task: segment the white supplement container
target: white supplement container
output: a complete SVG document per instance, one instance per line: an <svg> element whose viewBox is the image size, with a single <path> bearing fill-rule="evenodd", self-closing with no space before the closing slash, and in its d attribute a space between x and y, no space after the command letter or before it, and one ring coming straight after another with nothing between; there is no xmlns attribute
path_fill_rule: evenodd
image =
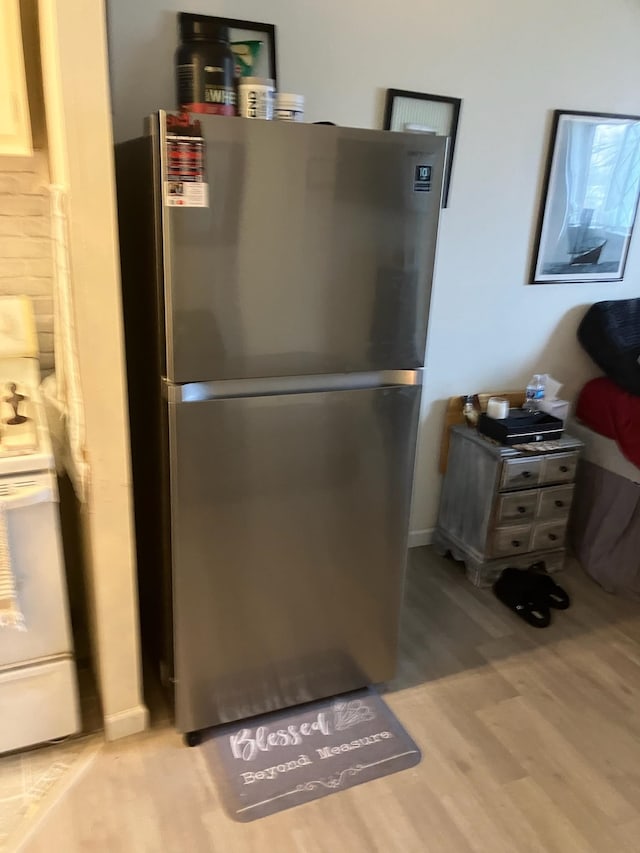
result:
<svg viewBox="0 0 640 853"><path fill-rule="evenodd" d="M298 122L304 121L304 106L305 100L303 95L287 93L278 93L276 103L276 118L280 120Z"/></svg>
<svg viewBox="0 0 640 853"><path fill-rule="evenodd" d="M487 404L487 416L494 419L504 419L508 417L509 413L509 403L507 399L496 397L489 397Z"/></svg>
<svg viewBox="0 0 640 853"><path fill-rule="evenodd" d="M273 80L265 78L247 77L240 79L238 83L239 109L239 115L246 118L273 119L274 113L275 85Z"/></svg>

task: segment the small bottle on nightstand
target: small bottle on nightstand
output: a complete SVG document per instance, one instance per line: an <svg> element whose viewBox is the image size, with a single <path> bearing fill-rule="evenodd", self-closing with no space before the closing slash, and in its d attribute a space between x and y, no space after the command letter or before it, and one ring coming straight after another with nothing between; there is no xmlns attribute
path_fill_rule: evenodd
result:
<svg viewBox="0 0 640 853"><path fill-rule="evenodd" d="M479 415L479 410L476 404L476 395L465 395L463 406L463 415L468 426L474 428L477 426Z"/></svg>
<svg viewBox="0 0 640 853"><path fill-rule="evenodd" d="M523 407L525 410L531 412L538 411L541 402L544 398L545 394L544 378L543 375L535 374L527 385L525 393L525 401Z"/></svg>

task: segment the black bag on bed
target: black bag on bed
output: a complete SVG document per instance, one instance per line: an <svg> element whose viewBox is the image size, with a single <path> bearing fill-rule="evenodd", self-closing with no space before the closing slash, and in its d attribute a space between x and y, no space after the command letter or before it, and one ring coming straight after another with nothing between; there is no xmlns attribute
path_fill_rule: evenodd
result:
<svg viewBox="0 0 640 853"><path fill-rule="evenodd" d="M596 303L589 308L578 328L578 338L583 347L594 361L612 381L630 393L640 396L640 298L622 300L604 301Z"/></svg>

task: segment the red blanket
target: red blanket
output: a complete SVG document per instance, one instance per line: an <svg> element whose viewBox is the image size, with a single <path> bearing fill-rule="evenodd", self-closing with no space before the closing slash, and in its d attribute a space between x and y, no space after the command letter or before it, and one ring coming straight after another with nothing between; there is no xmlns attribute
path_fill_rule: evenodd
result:
<svg viewBox="0 0 640 853"><path fill-rule="evenodd" d="M583 388L579 396L576 408L576 416L593 430L602 435L615 440L624 456L640 468L640 396L633 395L622 389L605 376L589 381Z"/></svg>

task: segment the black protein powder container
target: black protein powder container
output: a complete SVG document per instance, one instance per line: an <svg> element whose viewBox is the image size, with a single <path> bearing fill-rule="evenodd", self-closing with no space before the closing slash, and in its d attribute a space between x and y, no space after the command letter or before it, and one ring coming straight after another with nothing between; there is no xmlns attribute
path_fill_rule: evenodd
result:
<svg viewBox="0 0 640 853"><path fill-rule="evenodd" d="M187 13L180 13L178 17L181 43L176 52L176 75L178 108L184 111L208 114L236 115L235 60L229 44L229 28L218 23L214 19Z"/></svg>

